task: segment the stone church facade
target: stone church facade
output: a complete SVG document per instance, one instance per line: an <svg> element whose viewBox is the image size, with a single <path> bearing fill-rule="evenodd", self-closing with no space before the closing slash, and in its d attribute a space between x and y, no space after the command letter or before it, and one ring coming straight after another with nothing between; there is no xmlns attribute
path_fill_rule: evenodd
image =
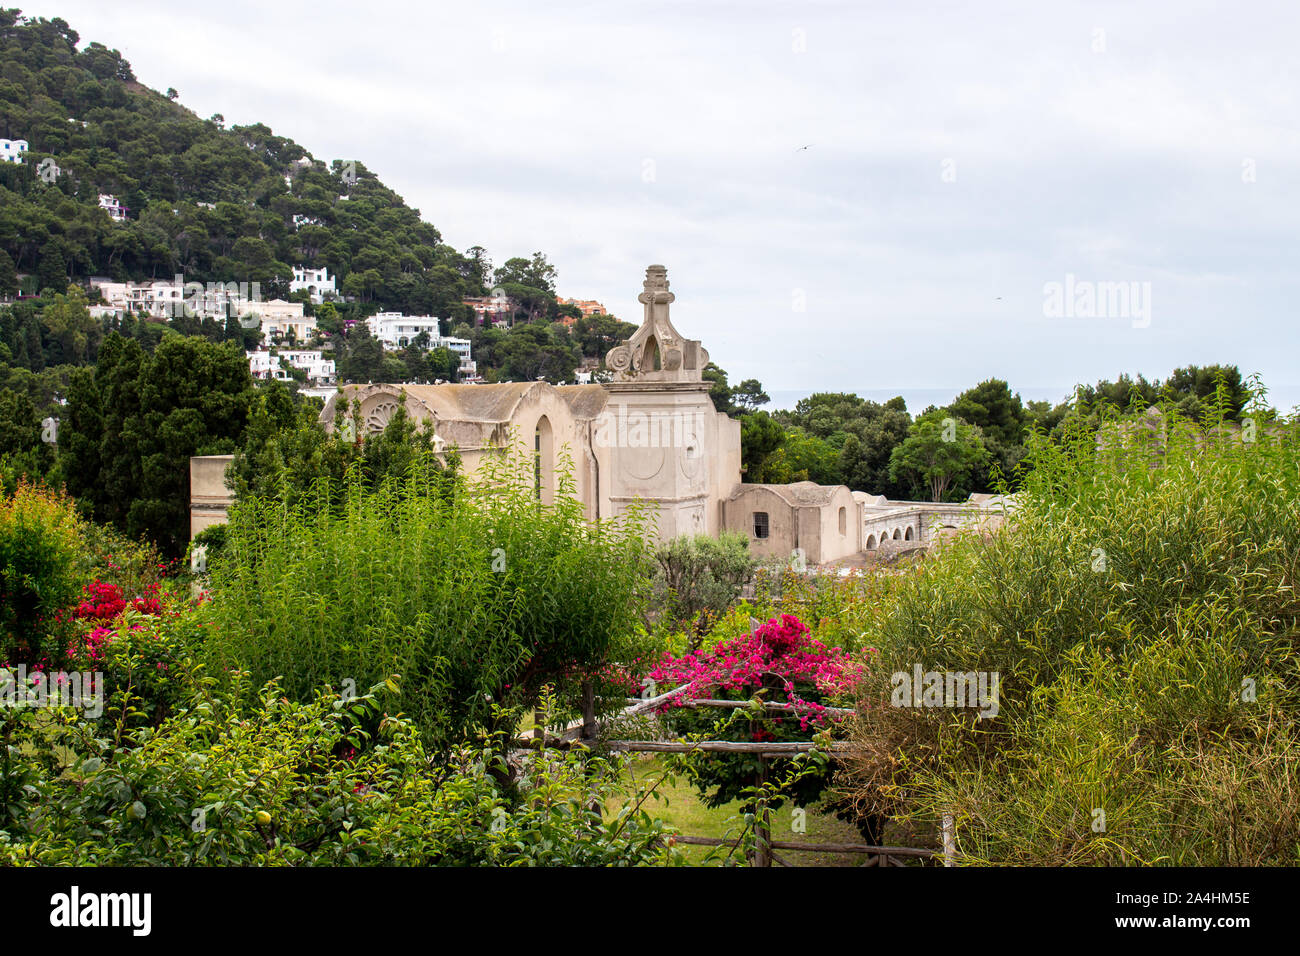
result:
<svg viewBox="0 0 1300 956"><path fill-rule="evenodd" d="M786 485L748 484L741 481L741 424L715 409L702 373L710 357L699 341L685 338L673 325L669 312L674 299L664 266L650 265L639 297L645 316L635 334L606 353L605 363L611 378L603 384L553 386L545 383L344 386L327 401L319 420L333 430L338 403L346 398L369 432L381 431L403 402L408 415L434 430L440 448L457 448L465 474L474 475L511 444L539 460L541 497L552 501L562 472L571 471L575 492L591 521L618 516L637 500L651 506L661 542L685 534L716 534L725 529L742 532L759 558L787 559L796 554L810 565L831 562L874 548L882 538L868 526L884 501L838 486L822 486L806 481ZM195 530L224 518L224 488L215 488L216 462L192 460L192 526Z"/></svg>
<svg viewBox="0 0 1300 956"><path fill-rule="evenodd" d="M669 308L674 299L663 266L650 266L640 296L645 318L635 334L609 351L605 360L612 377L604 384L554 386L542 381L491 385L376 385L343 387L323 408L320 421L332 429L337 403L344 399L358 408L366 429L381 431L404 398L407 415L433 429L442 447L456 447L467 475L477 474L488 456L497 455L510 443L540 459L542 500L552 501L561 469L571 470L576 494L592 520L620 516L637 499L652 507L660 540L693 533L716 534L723 526L722 502L740 482L740 423L715 410L702 373L710 358L700 342L683 337L670 321Z"/></svg>

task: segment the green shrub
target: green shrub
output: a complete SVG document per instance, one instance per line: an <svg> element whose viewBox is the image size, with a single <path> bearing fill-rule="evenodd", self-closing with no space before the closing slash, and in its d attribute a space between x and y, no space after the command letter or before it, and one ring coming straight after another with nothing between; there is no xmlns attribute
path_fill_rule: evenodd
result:
<svg viewBox="0 0 1300 956"><path fill-rule="evenodd" d="M658 546L654 556L657 567L654 576L656 606L661 609L661 620L673 629L688 628L692 634L687 646L692 650L697 649L715 620L726 612L752 574L755 566L745 535L732 531L722 531L716 538L706 534L681 536Z"/></svg>
<svg viewBox="0 0 1300 956"><path fill-rule="evenodd" d="M571 713L578 707L578 685L584 678L614 674L611 667L642 652L631 644L646 592L645 520L640 512L594 524L586 519L566 471L554 505L544 505L533 495L533 463L525 455L503 455L487 462L481 481L435 477L417 460L408 476L371 484L350 469L341 495L323 479L298 503L249 497L232 509L223 559L211 567L209 659L213 672L246 667L258 682L279 677L292 700L309 700L319 685L364 687L391 673L405 674L400 705L431 742L446 746L480 730L511 726L553 684Z"/></svg>
<svg viewBox="0 0 1300 956"><path fill-rule="evenodd" d="M1024 483L1006 527L992 536L970 533L948 544L901 581L865 635L881 652L862 695L854 755L840 785L860 805L931 823L947 812L957 816L959 848L970 862L1227 865L1296 862L1300 831L1291 764L1297 745L1296 636L1300 631L1300 479L1295 422L1251 434L1225 426L1221 415L1199 427L1167 408L1165 415L1112 420L1101 442L1082 430L1058 443L1032 439ZM997 671L1000 681L997 715L980 720L968 709L892 707L891 676L920 664L925 671Z"/></svg>
<svg viewBox="0 0 1300 956"><path fill-rule="evenodd" d="M85 576L79 568L81 523L70 499L58 492L20 482L13 495L0 498L0 661L35 663L45 660L61 661L63 648L58 643L63 633L59 618L76 599Z"/></svg>
<svg viewBox="0 0 1300 956"><path fill-rule="evenodd" d="M662 846L663 829L619 783L621 765L579 753L527 755L516 777L490 746L457 748L441 761L431 760L413 723L384 713L381 697L393 697L395 679L346 704L330 693L296 704L271 683L248 705L246 695L215 692L212 680L196 685L193 705L156 729L137 730L120 744L103 735L100 723L49 709L0 713L7 752L0 764L0 865L660 865L680 862L676 852ZM609 817L590 808L619 798L627 808Z"/></svg>
<svg viewBox="0 0 1300 956"><path fill-rule="evenodd" d="M163 583L169 573L176 568L178 562L165 560L156 547L142 539L132 539L111 526L85 520L80 527L81 567L87 576L118 586L126 597L131 598L146 594L154 587Z"/></svg>

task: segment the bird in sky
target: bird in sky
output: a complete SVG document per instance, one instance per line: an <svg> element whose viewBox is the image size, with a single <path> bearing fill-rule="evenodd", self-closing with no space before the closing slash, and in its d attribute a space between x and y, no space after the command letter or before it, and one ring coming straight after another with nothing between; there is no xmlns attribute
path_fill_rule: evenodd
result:
<svg viewBox="0 0 1300 956"><path fill-rule="evenodd" d="M811 145L815 145L813 144L809 144L803 146L796 149L796 151L803 151L809 149Z"/></svg>

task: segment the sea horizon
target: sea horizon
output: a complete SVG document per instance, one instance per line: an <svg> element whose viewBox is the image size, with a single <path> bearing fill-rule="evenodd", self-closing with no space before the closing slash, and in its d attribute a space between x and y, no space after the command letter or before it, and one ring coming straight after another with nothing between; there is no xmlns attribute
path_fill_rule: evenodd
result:
<svg viewBox="0 0 1300 956"><path fill-rule="evenodd" d="M949 404L971 385L955 387L937 387L846 389L830 387L814 389L768 389L770 401L761 407L765 411L791 410L799 400L824 392L850 392L866 400L883 403L897 396L903 397L909 414L915 417L930 406L943 407ZM1055 405L1066 400L1072 392L1072 386L1036 386L1023 388L1012 388L1013 394L1019 394L1022 402L1047 401ZM1269 389L1268 398L1270 404L1282 414L1288 414L1300 405L1300 383L1286 383Z"/></svg>

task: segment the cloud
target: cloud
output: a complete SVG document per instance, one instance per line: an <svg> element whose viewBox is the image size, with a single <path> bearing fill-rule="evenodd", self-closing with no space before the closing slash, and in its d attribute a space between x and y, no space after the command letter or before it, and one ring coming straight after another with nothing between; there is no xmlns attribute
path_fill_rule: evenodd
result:
<svg viewBox="0 0 1300 956"><path fill-rule="evenodd" d="M558 267L562 294L597 299L635 321L641 270L651 261L668 265L679 329L703 343L734 379L757 377L772 391L927 386L960 388L997 374L1021 388L1059 388L1125 371L1159 377L1188 362L1230 361L1262 374L1284 404L1298 402L1294 213L1300 169L1300 114L1292 59L1278 49L1300 24L1300 9L1281 5L1244 14L1206 2L1024 4L933 2L904 5L717 3L410 5L391 2L290 4L234 2L181 12L171 2L55 0L25 6L28 14L65 17L83 36L123 50L144 83L175 88L201 116L220 111L232 124L263 121L323 159L359 158L461 248L481 243L497 261L542 249ZM1098 281L1151 281L1154 307L1149 328L1045 318L1041 289L1068 273Z"/></svg>

